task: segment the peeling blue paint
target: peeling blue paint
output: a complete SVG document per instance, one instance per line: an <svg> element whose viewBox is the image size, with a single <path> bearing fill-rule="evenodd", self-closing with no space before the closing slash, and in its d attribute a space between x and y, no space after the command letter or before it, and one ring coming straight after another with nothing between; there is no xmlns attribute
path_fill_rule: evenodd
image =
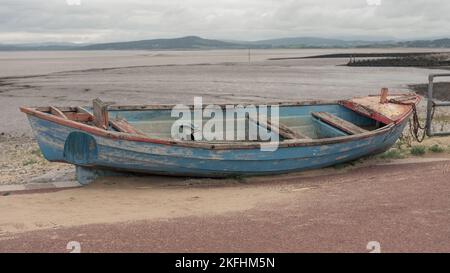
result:
<svg viewBox="0 0 450 273"><path fill-rule="evenodd" d="M95 163L98 157L98 152L97 145L95 139L91 135L81 132L71 132L68 136L65 142L64 147L64 151L63 156L65 161L75 164L84 165Z"/></svg>
<svg viewBox="0 0 450 273"><path fill-rule="evenodd" d="M48 160L66 162L82 167L76 170L81 183L87 183L99 174L86 167L94 167L108 170L138 172L155 174L215 177L276 174L325 167L359 158L368 155L386 150L394 144L401 134L407 121L392 128L385 133L366 138L331 144L312 146L282 147L273 152L261 152L259 148L251 149L241 149L223 150L203 149L192 147L174 146L152 143L120 140L94 135L29 115L30 122L42 152ZM306 116L315 111L327 111L356 124L370 126L374 121L353 112L338 105L318 105L316 106L288 107L280 107L280 114L286 116ZM155 110L148 111L115 111L116 115L127 118L131 123L144 117L156 117L162 114ZM341 136L345 134L325 124L319 124L318 128L325 136Z"/></svg>

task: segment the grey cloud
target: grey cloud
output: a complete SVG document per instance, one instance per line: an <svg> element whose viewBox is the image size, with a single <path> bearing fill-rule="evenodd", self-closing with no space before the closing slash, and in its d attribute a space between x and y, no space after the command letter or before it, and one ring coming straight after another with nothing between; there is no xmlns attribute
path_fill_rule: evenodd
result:
<svg viewBox="0 0 450 273"><path fill-rule="evenodd" d="M210 38L253 40L289 36L322 36L326 37L351 36L388 36L400 38L408 38L442 36L449 36L450 16L450 1L442 0L381 0L380 6L369 6L366 0L212 0L128 0L81 0L81 6L68 6L65 0L2 0L0 7L0 42L63 41L90 42L122 41L136 39L143 39L189 35L198 35Z"/></svg>

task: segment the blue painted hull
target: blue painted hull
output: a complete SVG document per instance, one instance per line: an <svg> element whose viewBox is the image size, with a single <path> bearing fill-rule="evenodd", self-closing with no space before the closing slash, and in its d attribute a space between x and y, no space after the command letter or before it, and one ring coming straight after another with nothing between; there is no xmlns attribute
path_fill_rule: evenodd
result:
<svg viewBox="0 0 450 273"><path fill-rule="evenodd" d="M282 147L273 152L262 152L259 148L243 149L218 150L134 141L116 139L95 135L30 115L28 115L32 127L42 152L46 159L50 161L66 162L79 166L123 171L177 176L214 177L261 175L277 174L325 167L345 162L384 151L391 147L401 135L406 124L407 119L380 134L328 144L308 146Z"/></svg>

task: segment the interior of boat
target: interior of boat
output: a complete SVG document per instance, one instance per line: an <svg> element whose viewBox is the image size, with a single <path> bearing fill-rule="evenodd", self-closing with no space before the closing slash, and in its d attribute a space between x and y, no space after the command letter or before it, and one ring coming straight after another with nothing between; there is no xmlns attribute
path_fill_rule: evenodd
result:
<svg viewBox="0 0 450 273"><path fill-rule="evenodd" d="M276 134L281 141L288 139L321 139L339 137L360 134L378 129L386 125L356 112L338 103L314 104L284 105L279 108L279 121L273 124L271 117L266 119L256 118L249 113L239 116L233 116L234 120L244 119L245 127L228 126L227 119L223 119L223 126L214 126L214 131L223 136L222 142L235 141L233 137L228 139L225 135L232 129L234 137L240 133L246 138L237 138L241 141L264 141L258 135L256 138L251 136L250 127L255 126L259 129L265 129L270 134ZM155 139L173 139L172 127L180 116L172 117L172 109L168 107L147 106L131 107L112 106L96 99L91 107L62 107L58 108L53 106L41 108L39 110L59 117L83 123L114 132L118 132L143 136ZM198 141L206 141L194 136L193 131L197 129L191 126L190 135L183 140ZM211 120L204 117L201 124L205 126ZM181 128L180 133L186 128Z"/></svg>

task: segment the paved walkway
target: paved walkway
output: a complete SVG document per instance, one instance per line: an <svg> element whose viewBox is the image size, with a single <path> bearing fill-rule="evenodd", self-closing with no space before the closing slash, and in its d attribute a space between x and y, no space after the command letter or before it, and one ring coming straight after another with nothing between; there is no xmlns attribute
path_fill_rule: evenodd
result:
<svg viewBox="0 0 450 273"><path fill-rule="evenodd" d="M366 245L372 240L380 243L382 252L450 252L450 162L366 167L341 174L302 179L302 185L308 186L297 189L298 194L288 195L286 199L278 202L261 202L255 207L247 210L216 215L179 217L166 219L84 225L11 234L0 237L0 252L16 251L37 252L67 252L66 247L69 241L80 241L82 252L134 251L139 252L208 252L212 251L237 252L307 252L369 252ZM280 183L296 183L291 181L280 181ZM270 182L262 187L271 187ZM291 192L297 190L291 187Z"/></svg>

